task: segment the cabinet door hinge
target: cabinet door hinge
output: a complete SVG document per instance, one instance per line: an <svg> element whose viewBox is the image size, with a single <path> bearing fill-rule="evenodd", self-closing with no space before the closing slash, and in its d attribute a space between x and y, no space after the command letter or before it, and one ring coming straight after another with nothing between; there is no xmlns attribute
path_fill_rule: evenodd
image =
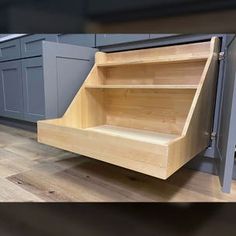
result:
<svg viewBox="0 0 236 236"><path fill-rule="evenodd" d="M219 52L219 60L224 60L225 58L225 52Z"/></svg>
<svg viewBox="0 0 236 236"><path fill-rule="evenodd" d="M211 135L211 140L214 140L216 137L216 132L212 132Z"/></svg>

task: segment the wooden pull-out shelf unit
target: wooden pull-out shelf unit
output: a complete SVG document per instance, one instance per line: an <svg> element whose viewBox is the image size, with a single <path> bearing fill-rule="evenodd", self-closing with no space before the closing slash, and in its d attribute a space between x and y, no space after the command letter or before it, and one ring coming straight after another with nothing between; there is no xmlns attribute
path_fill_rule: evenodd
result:
<svg viewBox="0 0 236 236"><path fill-rule="evenodd" d="M62 118L38 122L38 141L46 144L87 156L149 175L163 179L167 178L196 155L202 151L209 145L211 129L218 61L219 39L214 37L210 42L205 42L156 48L136 50L123 52L107 53L97 52L96 57L96 63L66 112Z"/></svg>

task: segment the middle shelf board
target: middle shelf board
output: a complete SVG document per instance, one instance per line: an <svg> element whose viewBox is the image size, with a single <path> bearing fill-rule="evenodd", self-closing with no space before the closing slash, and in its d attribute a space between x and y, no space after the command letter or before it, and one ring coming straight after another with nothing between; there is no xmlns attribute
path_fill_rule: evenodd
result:
<svg viewBox="0 0 236 236"><path fill-rule="evenodd" d="M187 89L196 90L198 86L199 85L180 85L182 84L175 85L139 85L133 84L135 85L86 85L85 88L94 89Z"/></svg>

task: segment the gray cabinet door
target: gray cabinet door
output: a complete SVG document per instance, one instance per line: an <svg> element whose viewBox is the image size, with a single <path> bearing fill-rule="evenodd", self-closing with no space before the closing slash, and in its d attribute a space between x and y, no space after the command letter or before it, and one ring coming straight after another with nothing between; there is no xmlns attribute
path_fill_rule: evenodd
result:
<svg viewBox="0 0 236 236"><path fill-rule="evenodd" d="M95 47L95 34L59 34L58 37L58 41L59 43L63 43L75 45L81 46L94 47Z"/></svg>
<svg viewBox="0 0 236 236"><path fill-rule="evenodd" d="M21 62L19 61L9 61L11 62L6 62L0 63L0 87L1 91L2 103L1 115L4 116L12 118L17 118L22 119L23 117L23 91L22 87L21 66Z"/></svg>
<svg viewBox="0 0 236 236"><path fill-rule="evenodd" d="M21 55L20 50L20 40L18 39L14 40L11 40L6 42L0 43L0 61L2 61L16 59L20 58Z"/></svg>
<svg viewBox="0 0 236 236"><path fill-rule="evenodd" d="M218 157L219 165L219 173L223 191L228 192L230 191L234 165L235 158L234 157L235 154L236 140L236 81L236 38L230 42L226 55L226 59L225 74L223 83L223 91L221 107L218 132L216 136L217 140L216 141L216 152Z"/></svg>
<svg viewBox="0 0 236 236"><path fill-rule="evenodd" d="M57 40L57 35L55 34L33 34L35 35L31 35L23 37L20 39L21 47L21 54L23 58L26 57L30 57L42 55L42 42L43 40L56 42Z"/></svg>
<svg viewBox="0 0 236 236"><path fill-rule="evenodd" d="M34 58L22 59L22 72L23 86L24 108L24 120L30 121L34 122L41 119L44 119L45 115L45 104L44 87L43 68L42 57L38 57Z"/></svg>
<svg viewBox="0 0 236 236"><path fill-rule="evenodd" d="M131 42L143 40L149 39L149 34L96 34L96 46L103 46L117 44Z"/></svg>
<svg viewBox="0 0 236 236"><path fill-rule="evenodd" d="M94 63L94 56L97 49L66 44L62 44L49 42L44 41L43 44L43 57L44 77L45 99L45 118L52 118L61 117L65 112L77 92L86 78L92 67Z"/></svg>

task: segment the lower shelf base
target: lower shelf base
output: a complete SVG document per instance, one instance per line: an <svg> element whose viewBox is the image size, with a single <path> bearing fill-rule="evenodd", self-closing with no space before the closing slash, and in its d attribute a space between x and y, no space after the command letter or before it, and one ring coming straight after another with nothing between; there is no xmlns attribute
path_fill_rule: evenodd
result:
<svg viewBox="0 0 236 236"><path fill-rule="evenodd" d="M100 125L102 126L97 126L85 129L86 130L97 132L114 136L117 136L125 138L132 139L138 141L146 142L156 144L162 144L160 145L166 144L171 141L177 138L178 136L179 135L168 134L142 130L138 129L128 128L116 126L108 125Z"/></svg>
<svg viewBox="0 0 236 236"><path fill-rule="evenodd" d="M180 152L187 144L185 138L177 135L168 134L123 127L108 125L103 125L82 129L70 127L61 124L61 120L56 119L54 120L38 122L38 141L42 143L86 156L112 164L129 169L158 178L166 179L182 166L196 154L191 152Z"/></svg>

